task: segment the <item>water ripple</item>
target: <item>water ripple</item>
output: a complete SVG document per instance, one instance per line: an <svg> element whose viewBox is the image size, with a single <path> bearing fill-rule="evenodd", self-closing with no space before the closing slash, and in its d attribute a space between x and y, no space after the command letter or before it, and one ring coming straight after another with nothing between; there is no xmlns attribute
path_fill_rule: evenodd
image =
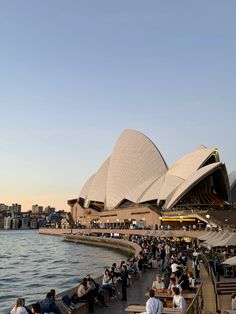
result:
<svg viewBox="0 0 236 314"><path fill-rule="evenodd" d="M62 241L62 238L43 235L39 235L37 231L10 231L0 230L0 237L1 244L0 249L0 289L4 294L0 293L0 314L8 314L10 308L12 308L17 297L24 297L27 303L31 303L43 298L52 287L58 292L62 291L71 287L78 283L87 273L91 273L95 277L101 275L104 269L104 265L110 265L114 261L120 262L124 257L120 252L83 245L78 245ZM96 255L96 262L93 260Z"/></svg>

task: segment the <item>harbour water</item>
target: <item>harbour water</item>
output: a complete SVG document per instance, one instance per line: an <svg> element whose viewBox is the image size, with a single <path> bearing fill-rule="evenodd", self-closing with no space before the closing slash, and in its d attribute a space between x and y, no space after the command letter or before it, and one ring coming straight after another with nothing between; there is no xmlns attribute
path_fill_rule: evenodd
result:
<svg viewBox="0 0 236 314"><path fill-rule="evenodd" d="M41 235L36 231L18 231L0 231L0 314L7 314L14 304L17 297L24 297L27 303L31 303L43 299L46 293L52 288L59 292L72 287L78 283L80 279L88 273L95 277L100 276L103 272L105 266L111 266L112 261L120 262L124 257L123 253L107 249L92 246L80 245L72 243L64 242L61 237Z"/></svg>

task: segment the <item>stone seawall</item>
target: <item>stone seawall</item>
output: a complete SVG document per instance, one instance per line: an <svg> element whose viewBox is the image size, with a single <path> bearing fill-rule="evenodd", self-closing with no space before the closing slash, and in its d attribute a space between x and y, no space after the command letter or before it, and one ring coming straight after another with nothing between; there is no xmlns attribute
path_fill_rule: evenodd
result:
<svg viewBox="0 0 236 314"><path fill-rule="evenodd" d="M122 251L129 254L137 256L138 254L141 250L140 246L135 243L126 240L110 238L102 237L91 236L79 235L65 235L63 240L67 241L77 243L92 245L104 247L121 250Z"/></svg>
<svg viewBox="0 0 236 314"><path fill-rule="evenodd" d="M64 240L70 242L85 244L99 246L104 247L121 250L127 254L133 255L137 256L141 249L139 245L135 243L126 240L120 239L111 238L103 237L90 236L79 234L71 234L71 231L67 229L57 229L41 228L43 229L39 229L39 233L47 235L60 236L64 237ZM72 231L78 232L78 228Z"/></svg>

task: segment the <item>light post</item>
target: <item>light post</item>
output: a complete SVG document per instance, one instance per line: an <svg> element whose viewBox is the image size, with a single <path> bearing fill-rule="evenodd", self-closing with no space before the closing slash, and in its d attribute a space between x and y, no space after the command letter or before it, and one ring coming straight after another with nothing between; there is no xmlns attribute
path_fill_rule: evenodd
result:
<svg viewBox="0 0 236 314"><path fill-rule="evenodd" d="M208 214L207 213L205 217L206 217L208 221L207 226L207 227L211 228L210 221L210 215Z"/></svg>

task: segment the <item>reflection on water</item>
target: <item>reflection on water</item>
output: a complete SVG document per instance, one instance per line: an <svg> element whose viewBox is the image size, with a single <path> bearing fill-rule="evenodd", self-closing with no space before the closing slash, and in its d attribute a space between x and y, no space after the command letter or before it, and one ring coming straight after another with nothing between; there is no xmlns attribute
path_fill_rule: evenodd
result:
<svg viewBox="0 0 236 314"><path fill-rule="evenodd" d="M24 297L27 303L31 303L43 298L47 291L54 287L58 293L59 292L74 286L79 280L89 272L95 277L101 275L105 266L110 265L114 261L118 262L125 257L122 253L107 249L75 244L62 241L62 238L53 236L39 235L37 231L0 231L0 239L1 243L0 248L0 313L4 314L9 312L9 308L12 308L17 297Z"/></svg>

